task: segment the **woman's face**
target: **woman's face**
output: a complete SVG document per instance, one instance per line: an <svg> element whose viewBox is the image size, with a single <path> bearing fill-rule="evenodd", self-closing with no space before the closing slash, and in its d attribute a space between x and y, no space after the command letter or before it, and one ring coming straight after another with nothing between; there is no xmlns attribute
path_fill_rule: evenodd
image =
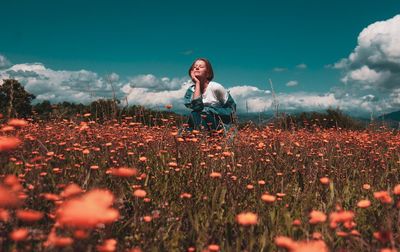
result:
<svg viewBox="0 0 400 252"><path fill-rule="evenodd" d="M202 78L206 79L208 74L207 67L205 62L201 60L197 60L194 64L192 70L193 74L198 78Z"/></svg>

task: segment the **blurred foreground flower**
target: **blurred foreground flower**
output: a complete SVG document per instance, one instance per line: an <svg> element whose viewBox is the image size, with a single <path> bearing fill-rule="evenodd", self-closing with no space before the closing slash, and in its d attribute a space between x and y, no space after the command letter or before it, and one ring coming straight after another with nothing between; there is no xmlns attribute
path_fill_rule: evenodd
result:
<svg viewBox="0 0 400 252"><path fill-rule="evenodd" d="M328 177L323 177L319 179L320 183L325 185L329 184L330 181Z"/></svg>
<svg viewBox="0 0 400 252"><path fill-rule="evenodd" d="M23 189L19 182L17 177L13 175L7 175L3 181L4 185L0 184L0 208L12 208L17 207L21 204L20 199L18 196L19 192Z"/></svg>
<svg viewBox="0 0 400 252"><path fill-rule="evenodd" d="M137 169L133 168L130 168L123 167L119 168L111 168L106 171L107 174L109 174L120 177L128 177L135 176L137 173Z"/></svg>
<svg viewBox="0 0 400 252"><path fill-rule="evenodd" d="M222 176L222 174L218 172L212 172L212 174L211 172L209 176L212 178L221 178Z"/></svg>
<svg viewBox="0 0 400 252"><path fill-rule="evenodd" d="M136 189L138 190L135 190L133 194L134 196L139 198L143 198L147 195L146 191L145 191L141 189Z"/></svg>
<svg viewBox="0 0 400 252"><path fill-rule="evenodd" d="M324 241L320 240L314 241L303 241L297 242L288 237L283 236L279 236L275 238L275 244L279 247L280 247L284 248L291 252L325 252L329 251Z"/></svg>
<svg viewBox="0 0 400 252"><path fill-rule="evenodd" d="M326 221L327 217L323 212L314 210L310 213L310 218L309 223L312 224L322 223Z"/></svg>
<svg viewBox="0 0 400 252"><path fill-rule="evenodd" d="M43 218L44 214L41 212L33 210L17 210L16 213L16 217L21 220L27 222L33 222L41 220Z"/></svg>
<svg viewBox="0 0 400 252"><path fill-rule="evenodd" d="M84 191L76 184L72 183L65 187L63 191L60 194L61 197L66 198L82 193Z"/></svg>
<svg viewBox="0 0 400 252"><path fill-rule="evenodd" d="M332 228L336 228L339 222L340 223L344 223L351 226L351 224L355 215L354 212L350 211L340 211L338 212L332 212L329 217L330 223L330 227Z"/></svg>
<svg viewBox="0 0 400 252"><path fill-rule="evenodd" d="M14 127L23 127L28 126L28 122L22 119L10 119L7 124Z"/></svg>
<svg viewBox="0 0 400 252"><path fill-rule="evenodd" d="M241 225L245 226L256 225L258 221L258 215L254 213L250 212L245 212L238 214L236 217L237 222Z"/></svg>
<svg viewBox="0 0 400 252"><path fill-rule="evenodd" d="M21 241L26 239L27 238L29 233L28 229L24 228L18 228L20 229L13 230L10 234L10 238L15 241Z"/></svg>
<svg viewBox="0 0 400 252"><path fill-rule="evenodd" d="M111 252L116 251L117 241L114 239L108 239L104 241L102 245L97 246L97 250L100 252Z"/></svg>
<svg viewBox="0 0 400 252"><path fill-rule="evenodd" d="M389 204L392 203L392 199L388 192L386 191L378 191L373 193L374 197L375 198L383 203Z"/></svg>
<svg viewBox="0 0 400 252"><path fill-rule="evenodd" d="M50 247L48 246L55 247L65 247L71 245L74 241L73 239L69 237L65 237L57 236L54 227L49 234L47 239L43 244L44 247Z"/></svg>
<svg viewBox="0 0 400 252"><path fill-rule="evenodd" d="M0 136L0 152L3 151L7 151L12 150L18 147L22 142L18 138L14 137L6 137Z"/></svg>
<svg viewBox="0 0 400 252"><path fill-rule="evenodd" d="M271 203L275 201L276 200L276 196L267 194L263 194L261 197L261 198L264 202Z"/></svg>
<svg viewBox="0 0 400 252"><path fill-rule="evenodd" d="M366 208L370 206L371 204L371 202L367 199L363 200L361 200L357 203L357 207L362 208Z"/></svg>
<svg viewBox="0 0 400 252"><path fill-rule="evenodd" d="M115 222L119 217L119 213L116 209L110 208L114 201L114 197L110 191L96 189L89 192L78 198L71 199L63 203L57 211L58 222L63 225L75 227L86 228L91 228L95 227L99 224L105 224Z"/></svg>

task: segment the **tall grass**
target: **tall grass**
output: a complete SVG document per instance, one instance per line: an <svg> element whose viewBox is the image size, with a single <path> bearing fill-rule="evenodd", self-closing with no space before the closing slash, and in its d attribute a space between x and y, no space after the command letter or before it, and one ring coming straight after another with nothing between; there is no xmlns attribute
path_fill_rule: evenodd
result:
<svg viewBox="0 0 400 252"><path fill-rule="evenodd" d="M2 136L16 136L24 142L16 149L0 152L0 168L3 179L10 174L15 174L24 188L20 195L24 203L17 209L34 209L46 215L38 221L28 224L15 216L16 209L6 209L10 216L1 222L0 244L3 251L15 249L19 251L57 251L60 245L53 243L44 248L52 229L60 236L73 238L73 243L62 248L63 251L102 251L100 246L106 239L116 239L116 251L123 251L135 248L145 251L185 251L194 249L198 251L219 249L223 251L266 251L285 250L276 246L276 237L283 236L302 241L323 240L330 250L367 251L399 247L399 223L398 192L393 190L399 182L400 154L400 137L396 132L385 129L356 131L337 129L322 129L285 131L271 127L257 128L247 127L240 129L233 141L227 141L222 133L188 132L179 135L177 126L171 118L165 118L162 125L150 127L142 123L133 122L131 118L99 124L91 120L89 114L82 122L62 121L31 123L25 127L0 131ZM113 222L87 229L88 235L84 240L73 235L77 228L57 224L57 209L69 199L50 200L46 193L59 195L71 183L78 184L85 192L99 188L111 191L115 198L113 206L119 213L119 219ZM330 214L352 211L354 218L333 228ZM137 172L133 177L114 176L108 169L119 167L135 168ZM30 235L18 242L8 236L14 229L27 227ZM243 226L237 215L244 212L254 213L257 218L255 223ZM310 214L314 209L327 215L328 220L310 224ZM387 191L393 200L385 204L374 192ZM372 205L364 209L356 206L361 199L369 199ZM139 188L147 192L143 199L132 194ZM266 194L276 196L276 201L266 202L261 198Z"/></svg>

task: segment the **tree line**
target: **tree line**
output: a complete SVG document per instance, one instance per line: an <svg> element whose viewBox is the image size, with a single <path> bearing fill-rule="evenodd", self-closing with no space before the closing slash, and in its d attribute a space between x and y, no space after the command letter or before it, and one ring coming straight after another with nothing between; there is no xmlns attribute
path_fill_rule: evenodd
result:
<svg viewBox="0 0 400 252"><path fill-rule="evenodd" d="M85 116L92 120L99 122L103 122L109 120L116 120L132 116L132 120L143 123L150 126L159 125L166 120L183 121L184 117L168 110L164 111L156 111L148 109L143 106L137 105L123 107L119 106L120 102L118 99L99 99L94 101L89 104L85 105L81 103L62 102L53 104L46 100L32 105L32 102L36 97L25 90L23 86L16 80L12 79L5 79L0 87L0 113L5 118L29 118L40 121L63 119L71 119Z"/></svg>
<svg viewBox="0 0 400 252"><path fill-rule="evenodd" d="M86 105L79 103L64 102L53 104L46 100L32 105L35 96L26 91L22 85L17 80L11 79L5 79L0 87L0 114L6 118L30 118L41 121L63 119L71 119L84 116L101 123L108 120L119 120L126 117L132 117L132 120L143 123L149 126L159 125L168 120L174 121L180 125L188 121L185 117L169 110L163 111L157 111L145 108L144 106L136 105L121 107L119 99L98 99ZM325 113L319 112L305 112L294 115L289 115L282 113L272 120L273 126L283 129L294 129L301 128L312 129L316 127L323 128L334 128L361 129L366 127L366 123L355 119L345 114L338 109L328 109ZM239 128L245 127L250 122L242 122L239 126Z"/></svg>

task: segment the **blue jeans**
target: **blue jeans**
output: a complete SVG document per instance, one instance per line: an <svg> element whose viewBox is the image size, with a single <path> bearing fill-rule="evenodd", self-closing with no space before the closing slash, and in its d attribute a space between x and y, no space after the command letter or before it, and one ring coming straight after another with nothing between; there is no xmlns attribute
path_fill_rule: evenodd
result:
<svg viewBox="0 0 400 252"><path fill-rule="evenodd" d="M189 130L194 130L192 129L201 130L202 128L203 125L203 129L212 130L218 130L224 127L221 120L218 115L211 113L192 111L189 117L189 121L188 122L189 126Z"/></svg>

